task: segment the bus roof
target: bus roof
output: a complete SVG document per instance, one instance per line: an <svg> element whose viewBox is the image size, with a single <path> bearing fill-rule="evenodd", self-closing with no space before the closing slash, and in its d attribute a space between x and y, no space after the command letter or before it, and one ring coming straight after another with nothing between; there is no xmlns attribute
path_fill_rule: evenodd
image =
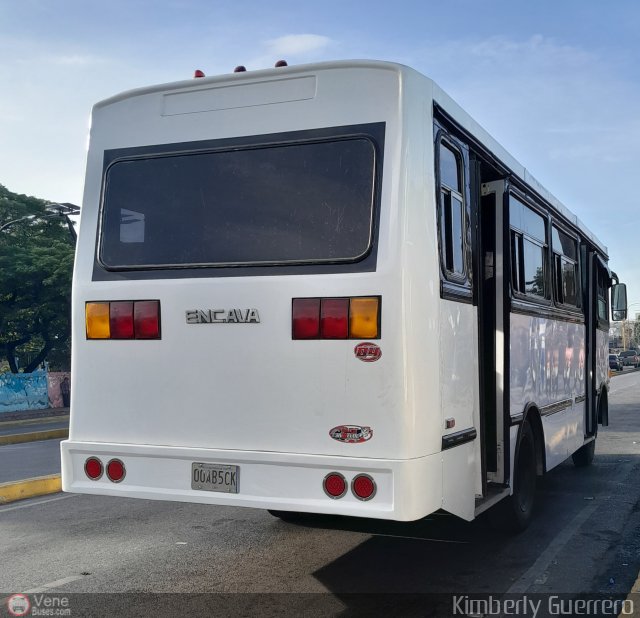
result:
<svg viewBox="0 0 640 618"><path fill-rule="evenodd" d="M129 98L145 95L176 90L197 90L204 86L221 85L276 77L281 78L285 74L289 76L307 74L315 72L358 68L383 70L413 75L430 84L434 103L438 106L458 125L478 142L505 168L554 209L558 214L590 240L604 255L608 257L607 249L579 218L566 207L531 174L527 168L520 163L434 81L408 66L392 62L371 60L343 60L290 66L226 74L203 78L191 79L145 87L126 91L97 103L93 109L99 109Z"/></svg>

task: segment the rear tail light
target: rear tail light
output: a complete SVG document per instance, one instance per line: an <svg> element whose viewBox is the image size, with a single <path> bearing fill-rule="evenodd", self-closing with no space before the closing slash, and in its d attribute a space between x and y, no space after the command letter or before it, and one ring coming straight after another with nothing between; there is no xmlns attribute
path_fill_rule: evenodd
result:
<svg viewBox="0 0 640 618"><path fill-rule="evenodd" d="M351 487L352 491L356 498L363 501L369 500L374 497L376 490L376 484L372 477L366 474L359 474L352 480Z"/></svg>
<svg viewBox="0 0 640 618"><path fill-rule="evenodd" d="M379 297L371 297L369 298L351 298L349 320L349 325L351 338L360 339L370 339L379 337Z"/></svg>
<svg viewBox="0 0 640 618"><path fill-rule="evenodd" d="M126 472L124 465L122 461L118 459L113 459L108 462L106 469L106 473L109 480L116 483L121 481L124 479Z"/></svg>
<svg viewBox="0 0 640 618"><path fill-rule="evenodd" d="M323 488L325 492L330 498L337 499L342 497L346 494L348 485L344 476L336 472L331 472L323 479Z"/></svg>
<svg viewBox="0 0 640 618"><path fill-rule="evenodd" d="M85 307L86 325L86 339L160 339L160 302L156 300L139 301L87 302Z"/></svg>
<svg viewBox="0 0 640 618"><path fill-rule="evenodd" d="M152 301L138 301L134 303L134 313L135 339L156 339L160 338L160 322L159 301L154 300Z"/></svg>
<svg viewBox="0 0 640 618"><path fill-rule="evenodd" d="M110 339L110 320L109 303L99 302L86 303L86 331L88 339Z"/></svg>
<svg viewBox="0 0 640 618"><path fill-rule="evenodd" d="M335 299L322 299L321 304L321 314L320 318L321 324L321 331L320 336L324 339L347 339L349 332L349 298L337 298Z"/></svg>
<svg viewBox="0 0 640 618"><path fill-rule="evenodd" d="M110 327L110 338L115 339L130 339L134 337L133 302L111 302L109 305Z"/></svg>
<svg viewBox="0 0 640 618"><path fill-rule="evenodd" d="M89 479L93 480L97 480L102 477L103 471L103 467L102 463L97 457L91 457L86 460L84 467L85 473Z"/></svg>
<svg viewBox="0 0 640 618"><path fill-rule="evenodd" d="M293 340L304 339L380 339L381 307L381 297L376 295L371 297L331 298L295 298L292 302L292 335Z"/></svg>
<svg viewBox="0 0 640 618"><path fill-rule="evenodd" d="M315 339L319 338L320 330L320 299L314 298L305 298L303 299L294 299L292 313L293 339Z"/></svg>

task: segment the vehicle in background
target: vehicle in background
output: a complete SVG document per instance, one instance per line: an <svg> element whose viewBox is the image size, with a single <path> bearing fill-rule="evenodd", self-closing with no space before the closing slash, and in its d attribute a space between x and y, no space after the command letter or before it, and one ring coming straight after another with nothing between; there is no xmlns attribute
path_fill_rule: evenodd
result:
<svg viewBox="0 0 640 618"><path fill-rule="evenodd" d="M637 368L640 364L640 358L636 350L627 350L622 352L618 355L624 366L632 366Z"/></svg>
<svg viewBox="0 0 640 618"><path fill-rule="evenodd" d="M617 371L622 371L624 366L622 361L617 354L609 354L609 369Z"/></svg>

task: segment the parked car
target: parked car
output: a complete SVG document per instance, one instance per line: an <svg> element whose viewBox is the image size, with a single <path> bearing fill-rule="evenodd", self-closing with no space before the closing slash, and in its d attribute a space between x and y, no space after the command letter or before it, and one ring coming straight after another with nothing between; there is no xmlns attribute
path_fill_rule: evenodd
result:
<svg viewBox="0 0 640 618"><path fill-rule="evenodd" d="M609 354L609 368L616 371L623 371L623 362L618 355L614 354Z"/></svg>
<svg viewBox="0 0 640 618"><path fill-rule="evenodd" d="M636 367L640 366L640 359L637 352L634 350L625 350L620 353L619 356L622 361L624 366L631 366Z"/></svg>

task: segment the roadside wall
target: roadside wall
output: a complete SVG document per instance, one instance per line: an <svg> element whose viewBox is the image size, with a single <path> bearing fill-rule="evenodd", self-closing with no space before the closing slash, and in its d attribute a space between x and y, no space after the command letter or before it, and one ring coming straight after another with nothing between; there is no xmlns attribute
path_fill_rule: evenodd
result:
<svg viewBox="0 0 640 618"><path fill-rule="evenodd" d="M49 407L54 408L67 407L69 402L65 402L61 389L61 385L66 378L68 384L70 384L70 372L48 372L48 391Z"/></svg>
<svg viewBox="0 0 640 618"><path fill-rule="evenodd" d="M17 374L7 373L0 374L0 415L3 413L27 410L44 409L49 407L47 371L36 371L31 373L21 373Z"/></svg>

